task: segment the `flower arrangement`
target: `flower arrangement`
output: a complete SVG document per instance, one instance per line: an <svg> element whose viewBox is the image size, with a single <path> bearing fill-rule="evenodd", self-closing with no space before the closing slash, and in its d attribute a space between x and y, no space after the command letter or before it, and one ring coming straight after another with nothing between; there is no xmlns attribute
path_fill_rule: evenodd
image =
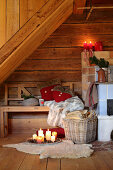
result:
<svg viewBox="0 0 113 170"><path fill-rule="evenodd" d="M98 59L96 58L98 57L94 56L89 58L90 64L94 64L100 67L101 68L108 68L109 64L110 63L103 58Z"/></svg>

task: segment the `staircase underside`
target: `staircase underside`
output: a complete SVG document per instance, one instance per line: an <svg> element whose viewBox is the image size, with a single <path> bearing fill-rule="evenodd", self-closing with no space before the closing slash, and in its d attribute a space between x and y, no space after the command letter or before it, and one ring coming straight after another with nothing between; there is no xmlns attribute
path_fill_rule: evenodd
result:
<svg viewBox="0 0 113 170"><path fill-rule="evenodd" d="M23 63L24 60L32 54L34 50L35 50L52 34L73 12L73 0L49 0L22 28L0 49L0 84L4 82L8 77L19 65Z"/></svg>

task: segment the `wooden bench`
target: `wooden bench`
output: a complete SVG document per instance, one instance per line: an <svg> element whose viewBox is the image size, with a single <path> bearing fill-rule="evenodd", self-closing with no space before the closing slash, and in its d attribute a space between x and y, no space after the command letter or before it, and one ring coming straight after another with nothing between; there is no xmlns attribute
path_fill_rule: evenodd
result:
<svg viewBox="0 0 113 170"><path fill-rule="evenodd" d="M4 137L8 135L8 113L15 112L15 113L20 112L26 112L28 113L33 112L37 113L38 112L49 112L49 107L45 106L9 106L9 101L20 101L25 99L21 98L21 93L24 92L24 94L28 95L30 94L29 91L26 90L26 87L37 87L37 85L32 83L33 84L29 83L31 84L6 84L5 87L5 106L1 106L0 109L0 116L1 124L0 122L1 128L1 137ZM17 93L17 98L10 98L9 95L9 88L11 87L16 87L18 92ZM74 88L74 84L69 82L70 83L62 83L63 86L68 86L72 91Z"/></svg>

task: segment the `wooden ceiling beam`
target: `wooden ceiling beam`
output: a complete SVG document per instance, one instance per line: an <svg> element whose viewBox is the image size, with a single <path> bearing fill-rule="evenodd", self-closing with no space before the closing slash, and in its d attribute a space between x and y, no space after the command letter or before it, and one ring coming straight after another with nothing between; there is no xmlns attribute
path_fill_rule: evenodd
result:
<svg viewBox="0 0 113 170"><path fill-rule="evenodd" d="M2 52L0 56L2 55L3 59L3 61L0 66L0 83L1 83L6 80L11 73L28 57L32 54L34 50L35 50L52 34L68 17L72 14L73 10L73 0L72 0L52 0L47 2L52 2L54 1L54 4L48 8L48 5L46 8L43 14L43 7L41 13L41 18L38 12L37 14L36 12L35 21L34 23L34 19L29 25L30 19L28 22L29 27L23 27L21 30L21 34L19 30L18 35L18 37L16 33L15 36L7 42L7 45L3 46ZM26 38L25 36L23 40L24 33L25 34L26 34ZM57 4L59 1L60 5ZM27 36L26 32L26 30L28 34ZM38 23L36 24L35 22L36 22ZM10 48L10 50L7 49ZM49 12L49 17L48 15ZM34 27L35 24L35 29ZM5 61L4 59L5 56ZM33 26L33 30L32 28ZM4 54L3 52L4 50Z"/></svg>
<svg viewBox="0 0 113 170"><path fill-rule="evenodd" d="M86 3L86 0L74 0L73 11L74 14L83 14L84 9L82 8L83 9L79 9L79 7L85 7Z"/></svg>

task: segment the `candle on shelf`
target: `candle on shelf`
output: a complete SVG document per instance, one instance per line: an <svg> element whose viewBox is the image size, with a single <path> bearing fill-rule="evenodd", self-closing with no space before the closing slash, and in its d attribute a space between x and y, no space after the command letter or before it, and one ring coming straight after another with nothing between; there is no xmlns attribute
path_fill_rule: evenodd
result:
<svg viewBox="0 0 113 170"><path fill-rule="evenodd" d="M54 142L55 140L55 136L51 136L51 141Z"/></svg>
<svg viewBox="0 0 113 170"><path fill-rule="evenodd" d="M52 132L52 136L55 136L55 141L57 138L57 132Z"/></svg>
<svg viewBox="0 0 113 170"><path fill-rule="evenodd" d="M37 139L37 135L35 134L33 134L33 139L37 140L35 139Z"/></svg>
<svg viewBox="0 0 113 170"><path fill-rule="evenodd" d="M43 135L43 131L40 127L40 130L38 130L38 136L42 136Z"/></svg>
<svg viewBox="0 0 113 170"><path fill-rule="evenodd" d="M51 140L51 131L49 131L49 128L47 132L46 130L46 138L47 142L49 140Z"/></svg>
<svg viewBox="0 0 113 170"><path fill-rule="evenodd" d="M99 42L95 42L95 51L103 51L103 46L101 41L97 41Z"/></svg>
<svg viewBox="0 0 113 170"><path fill-rule="evenodd" d="M90 40L89 47L89 56L92 57L93 55L93 46Z"/></svg>
<svg viewBox="0 0 113 170"><path fill-rule="evenodd" d="M87 42L85 40L84 45L84 50L87 50L88 46L87 47Z"/></svg>
<svg viewBox="0 0 113 170"><path fill-rule="evenodd" d="M86 40L84 43L84 51L83 49L84 53L84 60L86 63L87 56L88 46Z"/></svg>
<svg viewBox="0 0 113 170"><path fill-rule="evenodd" d="M38 143L42 143L43 141L43 137L41 136L37 136L37 139L36 139Z"/></svg>
<svg viewBox="0 0 113 170"><path fill-rule="evenodd" d="M90 40L89 46L89 50L92 50L93 48L93 46Z"/></svg>

